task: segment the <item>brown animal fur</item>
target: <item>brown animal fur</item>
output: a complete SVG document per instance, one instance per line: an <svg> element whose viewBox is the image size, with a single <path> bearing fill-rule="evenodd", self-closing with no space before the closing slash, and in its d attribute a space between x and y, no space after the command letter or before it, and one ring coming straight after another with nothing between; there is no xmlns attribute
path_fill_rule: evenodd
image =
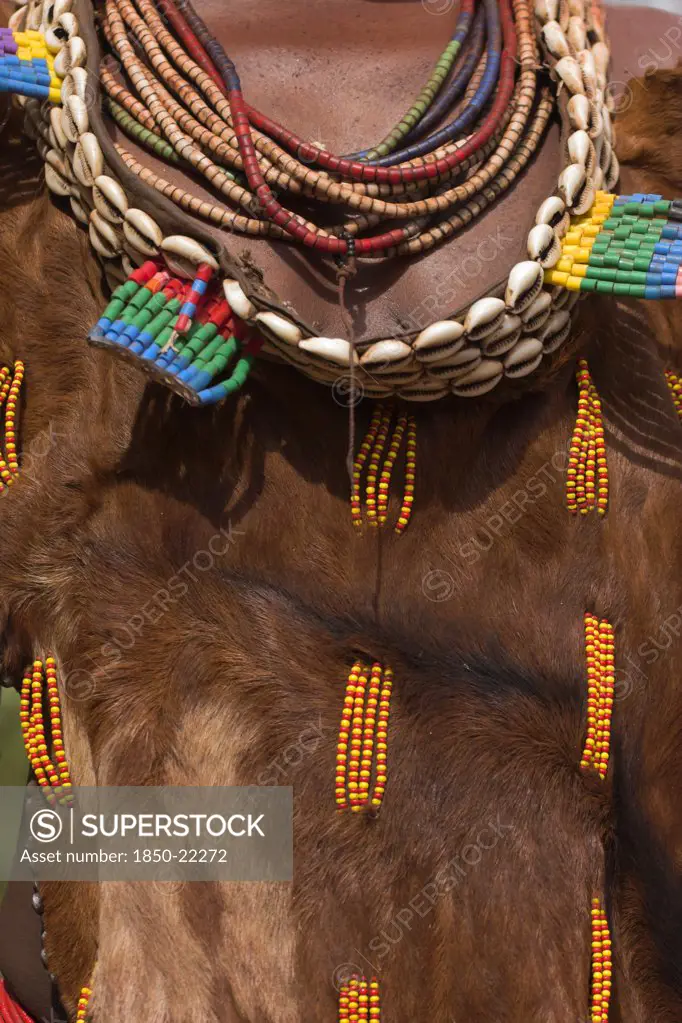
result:
<svg viewBox="0 0 682 1023"><path fill-rule="evenodd" d="M608 900L614 921L615 977L613 1021L678 1023L682 1016L680 856L680 646L658 649L662 626L682 604L680 532L682 436L661 372L682 326L680 309L653 312L656 342L640 310L593 302L585 314L590 354L608 425L611 508L606 521L570 519L564 507L562 468L575 415L575 393L568 369L547 390L504 405L449 402L419 410L419 487L414 521L405 536L352 532L344 467L347 417L320 387L283 368L263 367L242 399L214 410L192 411L82 341L103 303L96 269L80 231L44 195L4 208L0 225L0 291L1 356L27 360L22 481L1 505L0 592L7 672L14 678L35 651L58 651L69 752L76 782L107 784L247 784L272 776L272 765L307 729L320 727L321 740L280 779L295 787L295 869L294 885L101 886L46 885L47 952L69 1011L96 958L95 1021L294 1023L335 1019L337 968L350 962L380 975L387 1021L562 1023L586 1019L589 963L589 898L602 885L600 849L606 847ZM378 822L331 812L335 738L347 669L357 653L390 662L395 670L388 792ZM577 767L584 730L585 693L582 615L590 607L615 624L622 686L614 717L613 769L607 789L584 780ZM631 181L648 190L653 166L662 193L681 194L682 140L672 136L655 164L650 149L662 135L649 110L632 109L621 133L622 153L632 161ZM682 70L656 77L667 106L682 127ZM192 567L196 553L217 550L209 572ZM10 166L23 169L23 153L8 153Z"/></svg>

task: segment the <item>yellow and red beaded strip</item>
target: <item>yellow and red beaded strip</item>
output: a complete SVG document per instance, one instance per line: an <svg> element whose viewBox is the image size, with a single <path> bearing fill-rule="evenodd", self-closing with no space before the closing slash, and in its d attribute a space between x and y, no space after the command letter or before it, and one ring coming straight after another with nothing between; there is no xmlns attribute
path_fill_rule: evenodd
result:
<svg viewBox="0 0 682 1023"><path fill-rule="evenodd" d="M340 726L336 762L335 791L336 804L339 811L350 809L354 812L371 811L378 812L382 803L387 781L387 747L390 704L393 682L393 671L388 667L384 668L376 662L369 668L357 660L348 677ZM374 788L371 787L374 773Z"/></svg>
<svg viewBox="0 0 682 1023"><path fill-rule="evenodd" d="M566 494L568 510L575 514L585 514L596 508L599 515L605 515L608 504L608 470L606 458L601 402L591 378L586 360L581 359L578 364L577 379L579 390L578 415L570 446L569 465L567 471Z"/></svg>
<svg viewBox="0 0 682 1023"><path fill-rule="evenodd" d="M346 1021L350 1023L361 1023L361 1021L381 1021L381 1011L379 987L378 981L374 978L368 983L365 977L359 976L351 979L341 987L339 995L339 1023Z"/></svg>
<svg viewBox="0 0 682 1023"><path fill-rule="evenodd" d="M608 1023L609 1010L612 982L612 964L611 941L606 913L598 897L594 897L592 901L591 914L591 994L590 1017L591 1023Z"/></svg>
<svg viewBox="0 0 682 1023"><path fill-rule="evenodd" d="M682 419L682 381L678 374L670 370L665 369L665 374L666 380L671 393L671 396L679 418Z"/></svg>
<svg viewBox="0 0 682 1023"><path fill-rule="evenodd" d="M586 612L584 620L588 684L587 732L580 765L583 770L593 768L603 779L607 774L610 748L611 722L614 698L615 677L614 673L615 657L614 629L607 620L600 621L592 614Z"/></svg>
<svg viewBox="0 0 682 1023"><path fill-rule="evenodd" d="M23 678L20 703L20 719L26 752L38 784L43 788L49 801L54 803L58 793L60 799L69 799L71 794L62 790L71 788L72 784L64 750L60 704L55 661L53 657L47 657L44 668L42 661L36 660L26 671ZM49 755L43 713L45 694L47 699L54 761Z"/></svg>
<svg viewBox="0 0 682 1023"><path fill-rule="evenodd" d="M0 370L0 408L5 407L4 440L5 458L0 450L0 492L12 484L19 471L16 444L16 432L17 406L24 375L24 363L18 360L14 366L14 372L13 377L8 366L3 366Z"/></svg>
<svg viewBox="0 0 682 1023"><path fill-rule="evenodd" d="M403 533L410 520L414 498L416 467L416 422L413 416L398 415L381 469L380 464L386 445L393 416L391 409L379 404L375 409L366 435L354 462L351 495L351 509L352 521L357 528L361 528L363 523L361 494L362 488L362 475L366 465L365 497L367 522L373 527L384 526L386 522L391 479L402 443L406 437L406 461L404 490L400 513L394 529L397 534Z"/></svg>

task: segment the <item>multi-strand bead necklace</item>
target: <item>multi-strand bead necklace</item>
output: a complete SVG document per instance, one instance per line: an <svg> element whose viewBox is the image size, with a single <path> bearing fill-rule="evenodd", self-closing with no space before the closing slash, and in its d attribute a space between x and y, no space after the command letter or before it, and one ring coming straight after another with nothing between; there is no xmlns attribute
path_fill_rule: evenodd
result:
<svg viewBox="0 0 682 1023"><path fill-rule="evenodd" d="M405 474L404 490L400 512L394 530L399 535L406 529L412 514L416 473L416 419L401 413L396 416L396 423L381 470L380 465L395 411L379 403L375 408L367 433L354 460L352 475L351 502L352 521L358 529L362 527L362 475L366 468L365 505L367 524L373 527L384 526L386 522L391 478L404 437L406 445Z"/></svg>
<svg viewBox="0 0 682 1023"><path fill-rule="evenodd" d="M0 450L0 493L12 484L17 476L19 471L16 443L18 420L18 405L24 374L24 363L18 360L14 366L13 374L9 367L5 366L0 368L0 411L4 406L4 442L5 458Z"/></svg>
<svg viewBox="0 0 682 1023"><path fill-rule="evenodd" d="M390 667L382 668L381 664L375 663L369 668L358 660L349 673L337 745L335 796L338 810L378 812L382 803L387 781L387 755L388 723L393 682L393 673Z"/></svg>

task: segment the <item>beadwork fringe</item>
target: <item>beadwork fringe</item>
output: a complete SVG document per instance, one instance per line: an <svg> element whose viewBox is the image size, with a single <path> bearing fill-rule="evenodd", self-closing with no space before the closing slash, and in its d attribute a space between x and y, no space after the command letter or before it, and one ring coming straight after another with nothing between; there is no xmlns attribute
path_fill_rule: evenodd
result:
<svg viewBox="0 0 682 1023"><path fill-rule="evenodd" d="M665 369L665 376L678 417L682 420L682 380L679 375L671 370Z"/></svg>
<svg viewBox="0 0 682 1023"><path fill-rule="evenodd" d="M362 475L366 465L365 498L367 524L375 528L386 524L391 479L398 454L404 437L406 442L405 473L404 491L399 515L393 531L400 535L406 529L411 517L413 503L416 467L416 419L412 416L398 413L389 446L380 471L380 464L393 417L393 409L379 403L375 408L368 430L354 462L351 492L351 510L352 520L357 529L362 527Z"/></svg>
<svg viewBox="0 0 682 1023"><path fill-rule="evenodd" d="M84 986L81 990L80 996L78 1001L76 1017L76 1023L86 1023L89 1004L92 994L92 989L88 986Z"/></svg>
<svg viewBox="0 0 682 1023"><path fill-rule="evenodd" d="M598 772L601 778L605 778L608 768L611 738L611 722L614 699L614 653L615 649L614 632L612 625L604 619L600 621L590 613L586 613L584 619L588 690L587 721L586 739L580 765L583 770L590 768Z"/></svg>
<svg viewBox="0 0 682 1023"><path fill-rule="evenodd" d="M388 725L393 678L392 670L375 662L370 669L360 661L356 661L348 677L337 746L335 793L338 812L349 809L353 812L367 811L377 813L381 806L387 781L387 747ZM372 773L374 773L374 787L370 795Z"/></svg>
<svg viewBox="0 0 682 1023"><path fill-rule="evenodd" d="M5 406L4 441L4 455L0 450L0 493L7 487L11 486L18 474L19 470L16 445L17 407L24 375L24 363L18 360L14 366L14 374L7 365L0 368L0 409Z"/></svg>
<svg viewBox="0 0 682 1023"><path fill-rule="evenodd" d="M209 267L200 264L192 282L174 277L163 262L150 260L134 271L126 281L115 290L104 312L88 336L92 344L109 350L130 361L194 405L212 404L239 390L245 382L262 341L250 335L231 309ZM235 360L228 376L228 366Z"/></svg>
<svg viewBox="0 0 682 1023"><path fill-rule="evenodd" d="M381 1018L380 994L378 981L375 977L368 983L364 976L355 976L341 987L339 995L339 1023L346 1021L374 1021L378 1022Z"/></svg>
<svg viewBox="0 0 682 1023"><path fill-rule="evenodd" d="M589 372L587 361L582 359L578 362L577 379L579 390L578 415L570 446L569 466L567 470L566 495L568 510L574 514L585 514L596 508L599 515L605 515L608 504L608 475L601 403Z"/></svg>
<svg viewBox="0 0 682 1023"><path fill-rule="evenodd" d="M606 912L599 897L593 897L591 909L591 985L590 1018L591 1023L608 1023L612 983L612 951L611 940Z"/></svg>
<svg viewBox="0 0 682 1023"><path fill-rule="evenodd" d="M11 996L7 990L4 981L0 977L0 1023L34 1023L33 1019L22 1008Z"/></svg>
<svg viewBox="0 0 682 1023"><path fill-rule="evenodd" d="M594 205L584 216L572 218L569 229L561 241L561 253L555 266L545 271L545 283L582 292L588 291L644 299L673 299L682 297L682 200L665 201L661 195L639 193L629 196L598 191Z"/></svg>
<svg viewBox="0 0 682 1023"><path fill-rule="evenodd" d="M49 802L69 802L73 796L69 791L72 784L63 744L61 711L55 659L48 655L44 667L42 661L37 660L25 671L21 688L20 719L26 753L36 779ZM43 719L43 707L46 696L49 710L50 732L53 750L53 760L48 753L49 747Z"/></svg>

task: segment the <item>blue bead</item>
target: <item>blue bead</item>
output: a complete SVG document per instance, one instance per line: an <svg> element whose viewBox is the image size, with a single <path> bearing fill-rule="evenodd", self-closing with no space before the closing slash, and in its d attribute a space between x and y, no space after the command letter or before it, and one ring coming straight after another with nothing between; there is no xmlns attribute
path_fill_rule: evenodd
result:
<svg viewBox="0 0 682 1023"><path fill-rule="evenodd" d="M160 350L159 346L155 342L142 353L142 358L151 361L155 361L158 354Z"/></svg>
<svg viewBox="0 0 682 1023"><path fill-rule="evenodd" d="M191 379L187 381L192 387L198 391L201 391L209 385L212 379L212 374L204 370L195 371L195 372Z"/></svg>
<svg viewBox="0 0 682 1023"><path fill-rule="evenodd" d="M660 287L645 287L645 299L658 299L660 296Z"/></svg>
<svg viewBox="0 0 682 1023"><path fill-rule="evenodd" d="M645 285L650 286L659 286L662 282L662 278L660 274L652 273L647 273Z"/></svg>
<svg viewBox="0 0 682 1023"><path fill-rule="evenodd" d="M109 318L101 317L97 322L95 330L96 329L104 333L109 329L111 325L111 321Z"/></svg>
<svg viewBox="0 0 682 1023"><path fill-rule="evenodd" d="M676 299L676 287L673 285L663 285L660 290L660 297L666 299Z"/></svg>
<svg viewBox="0 0 682 1023"><path fill-rule="evenodd" d="M212 404L217 402L224 398L226 393L223 384L219 384L200 391L198 396L202 404Z"/></svg>

